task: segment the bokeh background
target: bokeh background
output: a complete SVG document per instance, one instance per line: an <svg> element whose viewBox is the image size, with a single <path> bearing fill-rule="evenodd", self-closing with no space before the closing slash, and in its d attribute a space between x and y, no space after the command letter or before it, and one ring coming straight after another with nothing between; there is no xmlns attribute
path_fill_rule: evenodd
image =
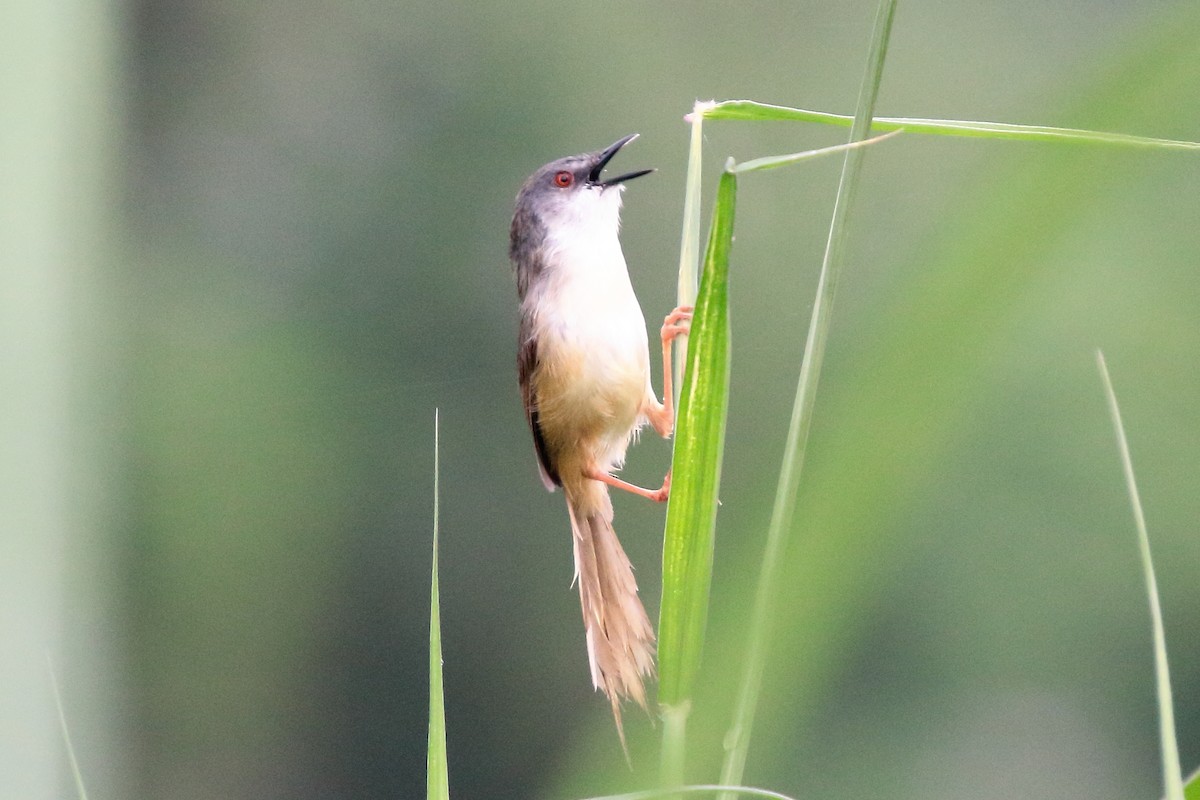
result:
<svg viewBox="0 0 1200 800"><path fill-rule="evenodd" d="M540 163L642 132L618 163L659 170L627 191L624 242L636 290L652 323L673 305L689 107L697 99L742 98L852 112L875 9L873 3L387 3L377 2L62 2L9 8L0 38L3 107L0 245L0 536L0 796L73 797L49 676L57 675L72 739L92 798L416 798L423 793L434 409L441 413L441 567L451 789L455 798L584 797L653 783L658 731L643 714L628 713L634 769L625 767L605 703L589 687L562 497L541 490L514 380L515 294L505 253L512 195ZM746 780L800 797L1149 798L1160 795L1149 623L1131 520L1093 354L1104 347L1123 407L1157 558L1185 769L1200 763L1200 154L904 136L872 150L856 208L767 678ZM1016 121L1200 140L1200 15L1193 3L1158 0L912 3L899 6L879 106L880 114ZM733 385L703 692L694 713L690 776L713 781L839 167L832 161L742 179L732 281ZM706 129L708 187L722 162L840 142L844 129L726 122ZM663 508L619 496L616 517L652 615L657 612ZM669 445L648 437L632 451L626 476L652 484L669 462Z"/></svg>

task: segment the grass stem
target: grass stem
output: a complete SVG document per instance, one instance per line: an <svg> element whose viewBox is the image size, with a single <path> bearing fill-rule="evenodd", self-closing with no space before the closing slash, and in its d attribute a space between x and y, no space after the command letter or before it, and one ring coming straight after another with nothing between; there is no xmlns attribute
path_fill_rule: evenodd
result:
<svg viewBox="0 0 1200 800"><path fill-rule="evenodd" d="M434 477L433 546L431 592L429 671L429 697L430 709L427 754L427 800L449 800L448 781L448 768L440 627L438 563L439 513L440 492L439 487L439 413L435 409L434 444Z"/></svg>
<svg viewBox="0 0 1200 800"><path fill-rule="evenodd" d="M1152 619L1157 697L1159 713L1162 767L1167 800L1184 800L1184 790L1174 722L1173 704L1161 608L1145 518L1138 490L1127 440L1116 396L1102 351L1097 350L1096 357L1118 446L1124 476L1135 523L1141 560Z"/></svg>
<svg viewBox="0 0 1200 800"><path fill-rule="evenodd" d="M64 743L79 800L87 800L87 794L82 774L70 736L66 715L56 674L51 659L47 654L51 686L55 702Z"/></svg>
<svg viewBox="0 0 1200 800"><path fill-rule="evenodd" d="M771 520L751 618L746 660L732 724L726 739L726 753L719 782L726 785L741 784L758 703L769 642L776 585L782 560L786 532L791 526L830 323L834 296L843 259L848 217L865 150L853 149L845 154L799 378ZM880 0L869 54L850 137L852 142L868 138L895 10L895 0ZM721 800L736 800L737 792L722 793Z"/></svg>

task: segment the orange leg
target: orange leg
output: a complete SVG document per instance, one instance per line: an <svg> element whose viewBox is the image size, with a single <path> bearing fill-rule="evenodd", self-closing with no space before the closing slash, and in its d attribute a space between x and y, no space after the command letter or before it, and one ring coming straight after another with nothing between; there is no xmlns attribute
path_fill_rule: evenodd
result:
<svg viewBox="0 0 1200 800"><path fill-rule="evenodd" d="M672 341L679 336L688 334L692 317L693 306L679 306L666 316L660 333L663 351L664 383L664 397L662 409L656 414L648 415L651 423L657 432L665 438L670 436L673 431L675 418L672 361Z"/></svg>
<svg viewBox="0 0 1200 800"><path fill-rule="evenodd" d="M643 488L620 479L606 472L592 468L586 472L586 477L649 499L656 502L665 502L669 496L671 480L670 471L665 477L662 487L656 490Z"/></svg>
<svg viewBox="0 0 1200 800"><path fill-rule="evenodd" d="M672 364L672 341L679 336L688 334L693 311L692 306L679 306L665 317L660 333L663 350L664 380L664 401L661 407L647 415L654 428L665 438L673 433L675 413L674 408ZM596 468L589 468L584 475L589 478L649 499L656 502L665 502L669 496L672 474L668 471L660 488L655 490L637 486Z"/></svg>

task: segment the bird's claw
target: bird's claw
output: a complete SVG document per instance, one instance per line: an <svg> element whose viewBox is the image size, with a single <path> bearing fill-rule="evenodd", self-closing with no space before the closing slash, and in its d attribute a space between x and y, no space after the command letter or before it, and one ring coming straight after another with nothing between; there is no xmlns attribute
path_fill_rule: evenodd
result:
<svg viewBox="0 0 1200 800"><path fill-rule="evenodd" d="M676 308L665 317L661 332L661 337L664 344L668 343L678 336L688 334L694 310L692 306L681 306Z"/></svg>

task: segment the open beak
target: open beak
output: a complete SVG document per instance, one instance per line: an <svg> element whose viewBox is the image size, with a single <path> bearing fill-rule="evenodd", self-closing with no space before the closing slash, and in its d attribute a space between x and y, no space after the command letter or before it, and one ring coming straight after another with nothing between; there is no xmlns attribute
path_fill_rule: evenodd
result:
<svg viewBox="0 0 1200 800"><path fill-rule="evenodd" d="M617 185L653 172L653 169L645 169L632 172L604 180L599 179L601 172L606 165L617 153L622 147L637 138L638 134L634 133L620 139L599 153L597 160L588 175L588 183L605 187Z"/></svg>

